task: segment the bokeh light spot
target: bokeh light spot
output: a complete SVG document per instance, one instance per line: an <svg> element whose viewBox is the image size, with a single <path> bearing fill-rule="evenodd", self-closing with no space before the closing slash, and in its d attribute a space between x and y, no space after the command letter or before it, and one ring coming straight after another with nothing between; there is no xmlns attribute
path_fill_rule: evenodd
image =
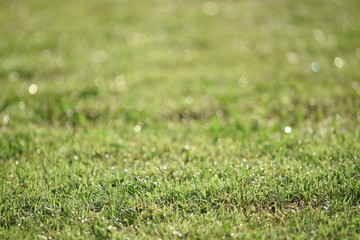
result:
<svg viewBox="0 0 360 240"><path fill-rule="evenodd" d="M218 12L219 9L217 4L214 2L208 1L210 2L206 2L203 6L202 9L205 14L211 16L215 16Z"/></svg>
<svg viewBox="0 0 360 240"><path fill-rule="evenodd" d="M320 72L320 67L319 63L315 62L313 62L312 61L311 66L312 71L318 73L316 72Z"/></svg>
<svg viewBox="0 0 360 240"><path fill-rule="evenodd" d="M344 63L343 59L339 57L335 57L334 61L334 65L339 68L342 68Z"/></svg>
<svg viewBox="0 0 360 240"><path fill-rule="evenodd" d="M140 132L142 128L140 127L142 126L137 125L134 127L134 131L138 133Z"/></svg>
<svg viewBox="0 0 360 240"><path fill-rule="evenodd" d="M30 88L28 89L30 94L32 95L36 94L38 90L38 86L36 84L32 84L28 87Z"/></svg>
<svg viewBox="0 0 360 240"><path fill-rule="evenodd" d="M287 134L291 133L292 130L291 127L287 126L284 128L285 133L287 133Z"/></svg>

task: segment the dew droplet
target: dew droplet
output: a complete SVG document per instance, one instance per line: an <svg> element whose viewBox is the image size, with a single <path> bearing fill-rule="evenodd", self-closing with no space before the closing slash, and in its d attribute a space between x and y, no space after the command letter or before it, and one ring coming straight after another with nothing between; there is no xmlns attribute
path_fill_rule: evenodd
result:
<svg viewBox="0 0 360 240"><path fill-rule="evenodd" d="M116 230L117 228L113 226L109 225L108 228L108 230L112 231L110 230Z"/></svg>
<svg viewBox="0 0 360 240"><path fill-rule="evenodd" d="M335 57L334 61L334 65L338 68L342 68L344 63L343 59L339 57Z"/></svg>
<svg viewBox="0 0 360 240"><path fill-rule="evenodd" d="M325 39L325 34L319 29L315 29L313 33L313 36L315 40L319 42L323 42Z"/></svg>
<svg viewBox="0 0 360 240"><path fill-rule="evenodd" d="M6 124L9 122L10 118L10 117L7 113L3 118L3 123Z"/></svg>
<svg viewBox="0 0 360 240"><path fill-rule="evenodd" d="M140 132L142 128L140 127L142 126L137 125L134 127L134 131L138 133Z"/></svg>
<svg viewBox="0 0 360 240"><path fill-rule="evenodd" d="M37 93L38 89L37 85L36 84L32 84L28 87L30 88L28 89L30 94L33 95Z"/></svg>
<svg viewBox="0 0 360 240"><path fill-rule="evenodd" d="M75 112L71 109L67 109L69 110L66 110L66 114L68 117L72 117L74 113Z"/></svg>
<svg viewBox="0 0 360 240"><path fill-rule="evenodd" d="M287 134L291 133L292 130L291 127L287 126L284 128L285 133L289 133Z"/></svg>
<svg viewBox="0 0 360 240"><path fill-rule="evenodd" d="M311 66L312 71L318 73L316 72L320 72L320 66L317 62L313 62L312 61Z"/></svg>
<svg viewBox="0 0 360 240"><path fill-rule="evenodd" d="M298 55L296 53L292 52L288 52L286 55L288 61L293 64L297 64L299 61Z"/></svg>

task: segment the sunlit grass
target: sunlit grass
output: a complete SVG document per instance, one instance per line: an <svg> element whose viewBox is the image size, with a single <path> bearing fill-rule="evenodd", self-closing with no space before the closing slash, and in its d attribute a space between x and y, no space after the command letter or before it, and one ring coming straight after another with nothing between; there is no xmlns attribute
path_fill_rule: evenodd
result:
<svg viewBox="0 0 360 240"><path fill-rule="evenodd" d="M0 238L7 239L108 239L171 239L175 238L202 239L289 239L358 239L360 234L359 196L360 88L360 4L356 1L151 1L122 0L118 1L67 1L14 0L0 2L0 101Z"/></svg>

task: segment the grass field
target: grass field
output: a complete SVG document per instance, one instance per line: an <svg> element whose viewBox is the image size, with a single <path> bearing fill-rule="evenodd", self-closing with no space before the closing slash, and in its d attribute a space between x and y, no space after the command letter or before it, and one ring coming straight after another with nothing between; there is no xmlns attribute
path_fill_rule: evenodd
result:
<svg viewBox="0 0 360 240"><path fill-rule="evenodd" d="M356 0L304 1L268 0L177 1L163 0L61 0L0 0L0 239L312 239L360 239L360 2Z"/></svg>

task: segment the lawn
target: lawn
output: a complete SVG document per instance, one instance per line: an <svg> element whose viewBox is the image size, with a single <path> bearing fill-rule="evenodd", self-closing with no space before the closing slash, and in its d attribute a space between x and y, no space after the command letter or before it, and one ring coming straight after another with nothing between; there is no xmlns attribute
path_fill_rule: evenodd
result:
<svg viewBox="0 0 360 240"><path fill-rule="evenodd" d="M182 0L61 0L0 0L0 239L304 239L360 239L360 0L287 1L283 0L222 0L206 1Z"/></svg>

